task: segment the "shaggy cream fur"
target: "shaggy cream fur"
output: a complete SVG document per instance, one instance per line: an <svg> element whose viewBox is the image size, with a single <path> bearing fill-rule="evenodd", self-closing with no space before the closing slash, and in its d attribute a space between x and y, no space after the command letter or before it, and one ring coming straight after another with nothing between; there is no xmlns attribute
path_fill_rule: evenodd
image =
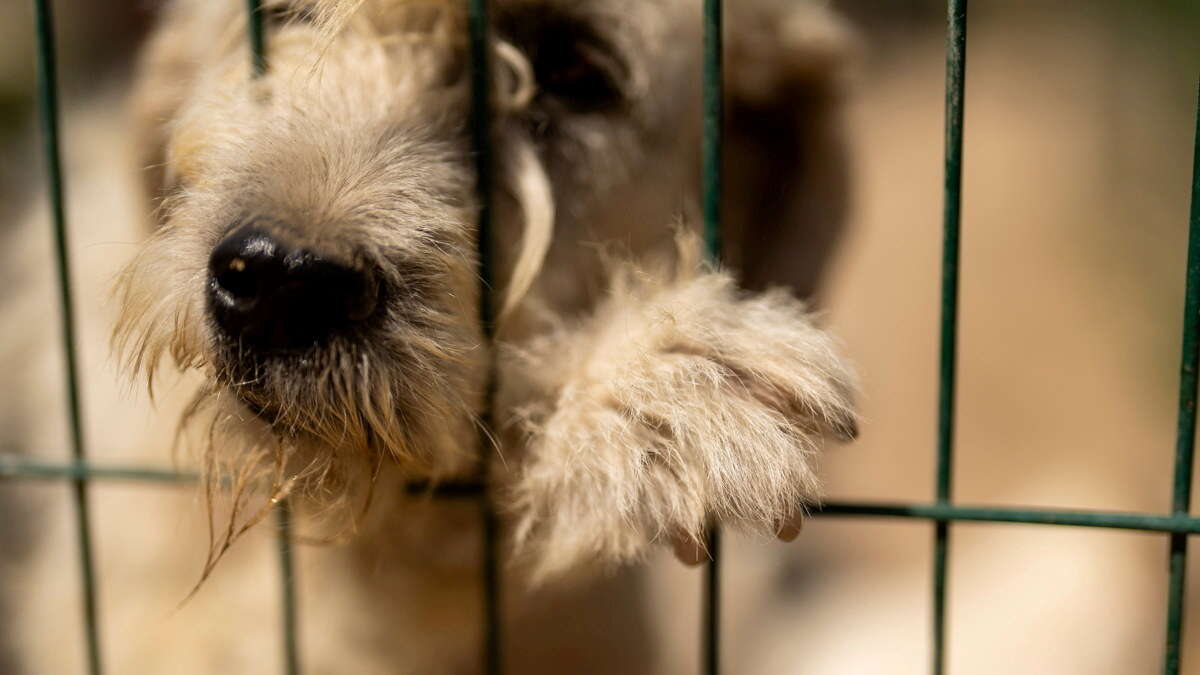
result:
<svg viewBox="0 0 1200 675"><path fill-rule="evenodd" d="M437 479L469 471L489 358L476 316L475 206L466 124L467 96L460 3L401 1L290 6L271 42L271 72L251 83L242 49L188 54L187 44L161 42L150 52L149 71L172 70L162 62L190 59L192 85L164 100L151 74L142 104L168 122L162 149L170 192L160 212L162 225L121 279L123 315L115 339L131 371L152 381L163 355L209 375L191 416L204 420L210 482L232 471L238 491L256 483L246 466L261 468L272 501L299 487L310 496L340 498L366 493L382 462L397 462L404 472ZM497 219L494 236L507 253L498 272L503 344L524 357L501 371L500 390L525 389L542 397L520 401L526 437L507 449L518 544L536 553L539 575L586 560L627 561L664 533L698 541L707 520L714 518L776 531L819 493L812 461L823 428L851 429L850 379L826 338L783 290L754 299L737 297L729 277L702 269L697 255L674 256L672 277L656 279L642 267L663 253L668 216L604 213L587 198L621 199L633 188L687 203L678 160L660 176L645 176L656 158L635 145L650 140L688 157L664 126L683 110L647 89L649 83L693 86L683 75L685 53L658 41L695 35L681 2L641 5L636 28L612 1L561 8L544 3L516 2L498 6L499 102L495 138L505 194L516 208ZM387 305L373 324L298 355L248 354L204 319L208 253L231 227L243 223L268 224L307 245L375 269L388 290ZM198 26L236 26L235 5L179 2L172 20L194 37ZM585 242L597 235L617 239L650 236L625 252L634 262L614 272ZM544 265L577 276L570 302L554 301L537 282ZM522 306L552 317L591 314L574 328L546 333ZM560 380L532 390L521 381L552 373ZM557 159L594 172L574 174L555 165ZM574 40L546 58L556 40ZM549 87L541 100L529 92L538 85ZM558 202L569 207L555 223ZM553 88L571 76L564 94Z"/></svg>
<svg viewBox="0 0 1200 675"><path fill-rule="evenodd" d="M636 574L626 567L661 543L699 542L711 521L772 535L789 535L806 505L820 498L816 459L825 436L854 436L852 373L795 293L810 294L841 224L841 155L836 120L844 30L820 5L741 1L730 5L729 169L762 180L731 180L726 217L729 269L703 264L692 229L698 190L700 20L695 3L683 0L494 1L494 243L498 257L492 300L501 319L496 345L486 343L478 317L477 201L471 144L465 31L460 3L441 0L267 3L269 71L251 81L242 2L175 0L168 5L141 64L134 98L136 150L147 171L149 237L118 277L115 348L122 365L175 407L182 388L196 391L182 411L178 443L204 473L209 552L166 585L182 597L196 580L223 574L219 560L281 497L292 496L302 537L342 543L318 554L331 576L305 609L335 627L311 662L316 672L455 672L472 668L478 639L479 526L473 504L408 496L407 481L470 479L488 456L490 495L505 518L506 620L512 635L538 635L538 645L569 645L548 660L532 648L514 651L518 672L637 672L653 668L638 631ZM211 251L232 228L251 224L371 272L380 279L379 306L370 318L322 343L285 353L256 352L219 331L206 303ZM494 358L498 373L491 446L479 447L487 374ZM599 625L581 646L562 626L587 614ZM757 264L754 286L779 286L763 293L742 290L732 269ZM803 266L770 263L783 243L805 256ZM169 452L156 437L139 446L150 456ZM392 636L440 635L419 648ZM604 630L623 649L609 650L597 632ZM230 574L254 583L236 560Z"/></svg>
<svg viewBox="0 0 1200 675"><path fill-rule="evenodd" d="M782 289L750 297L739 290L728 275L700 267L697 241L690 237L681 242L682 255L670 274L626 267L614 271L610 293L584 321L533 339L524 349L515 349L504 374L531 379L538 395L519 409L528 450L513 490L517 543L533 548L537 575L560 572L589 560L624 561L640 556L651 541L680 537L700 543L706 524L714 519L770 534L779 533L803 505L819 498L819 483L814 464L822 432L848 439L856 434L851 399L852 379L828 335L813 327L803 305Z"/></svg>

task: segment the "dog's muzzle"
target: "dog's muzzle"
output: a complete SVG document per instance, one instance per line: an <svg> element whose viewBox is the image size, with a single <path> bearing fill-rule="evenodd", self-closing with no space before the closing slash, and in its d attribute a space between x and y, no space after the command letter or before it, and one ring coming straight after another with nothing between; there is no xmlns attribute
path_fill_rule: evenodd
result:
<svg viewBox="0 0 1200 675"><path fill-rule="evenodd" d="M321 344L331 337L355 326L372 316L378 305L379 283L369 270L325 256L320 252L301 247L287 241L286 236L254 225L244 225L233 230L218 243L209 259L208 310L220 332L241 347L261 352L272 352L303 349Z"/></svg>

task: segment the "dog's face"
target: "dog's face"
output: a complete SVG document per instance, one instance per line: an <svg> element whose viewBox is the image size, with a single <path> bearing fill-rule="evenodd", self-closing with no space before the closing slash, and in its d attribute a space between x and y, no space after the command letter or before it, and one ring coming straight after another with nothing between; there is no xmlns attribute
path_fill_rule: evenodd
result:
<svg viewBox="0 0 1200 675"><path fill-rule="evenodd" d="M473 420L482 404L488 356L479 318L476 175L471 147L468 49L462 3L455 0L368 0L362 4L295 0L265 3L269 69L252 79L241 1L179 0L170 10L144 65L142 99L154 129L144 132L163 162L160 227L121 278L122 317L116 341L132 368L152 378L159 359L170 353L182 368L199 368L209 380L196 406L215 415L212 427L253 446L280 442L326 461L346 454L411 460L434 472L459 470L475 453ZM493 100L498 206L495 229L500 263L495 282L511 301L527 288L546 251L534 229L584 227L630 205L623 195L636 191L678 201L678 185L693 174L674 156L672 171L645 171L681 146L677 108L691 107L685 73L693 59L667 39L680 32L680 1L578 2L516 0L494 3Z"/></svg>

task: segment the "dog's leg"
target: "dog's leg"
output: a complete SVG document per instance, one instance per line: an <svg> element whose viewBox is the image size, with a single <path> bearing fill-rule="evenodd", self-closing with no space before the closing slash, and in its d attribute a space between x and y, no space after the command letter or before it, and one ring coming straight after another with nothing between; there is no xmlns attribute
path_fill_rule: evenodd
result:
<svg viewBox="0 0 1200 675"><path fill-rule="evenodd" d="M848 439L855 434L851 375L829 335L814 326L802 303L781 289L748 296L723 272L706 271L663 276L627 269L618 275L611 296L581 325L556 331L515 352L507 365L533 379L542 396L517 410L525 430L525 454L515 477L512 506L517 514L517 548L531 555L536 575L552 574L584 561L618 562L638 557L654 542L701 541L707 523L714 519L765 533L777 533L820 493L814 462L824 433Z"/></svg>
<svg viewBox="0 0 1200 675"><path fill-rule="evenodd" d="M722 214L724 259L740 269L742 286L757 290L778 284L788 285L802 298L813 300L819 295L822 279L845 228L850 200L850 155L843 126L848 75L856 56L856 38L848 25L824 3L799 3L782 0L746 0L729 4L726 52L725 199Z"/></svg>

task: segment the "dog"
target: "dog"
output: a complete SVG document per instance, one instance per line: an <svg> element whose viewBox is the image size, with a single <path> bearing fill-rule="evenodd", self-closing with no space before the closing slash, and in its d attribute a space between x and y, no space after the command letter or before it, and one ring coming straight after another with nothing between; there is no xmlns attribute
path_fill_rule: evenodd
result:
<svg viewBox="0 0 1200 675"><path fill-rule="evenodd" d="M135 78L132 133L148 206L147 239L117 278L114 346L124 370L161 394L166 366L175 365L196 389L179 413L178 445L194 450L203 474L210 535L201 581L237 565L235 541L285 498L296 506L302 535L338 545L320 549L337 591L318 594L305 607L333 629L305 655L313 672L468 672L478 667L480 522L476 505L409 494L412 485L484 479L503 522L506 623L521 646L506 650L512 672L653 672L652 645L639 633L636 571L628 564L667 544L687 563L702 560L706 528L716 523L787 539L797 534L804 507L821 496L815 459L826 437L848 440L856 434L853 372L799 297L812 297L843 223L847 179L837 114L849 33L823 6L757 0L728 7L726 200L722 234L728 267L705 262L694 232L699 189L701 19L695 3L678 0L510 0L492 3L490 142L494 159L489 239L496 256L483 294L478 255L480 201L470 131L471 89L464 6L448 0L265 3L268 70L254 78L241 2L176 0L167 5ZM210 650L206 667L258 672L238 649ZM136 672L155 672L155 656L138 656ZM493 339L480 316L481 302L496 319Z"/></svg>

